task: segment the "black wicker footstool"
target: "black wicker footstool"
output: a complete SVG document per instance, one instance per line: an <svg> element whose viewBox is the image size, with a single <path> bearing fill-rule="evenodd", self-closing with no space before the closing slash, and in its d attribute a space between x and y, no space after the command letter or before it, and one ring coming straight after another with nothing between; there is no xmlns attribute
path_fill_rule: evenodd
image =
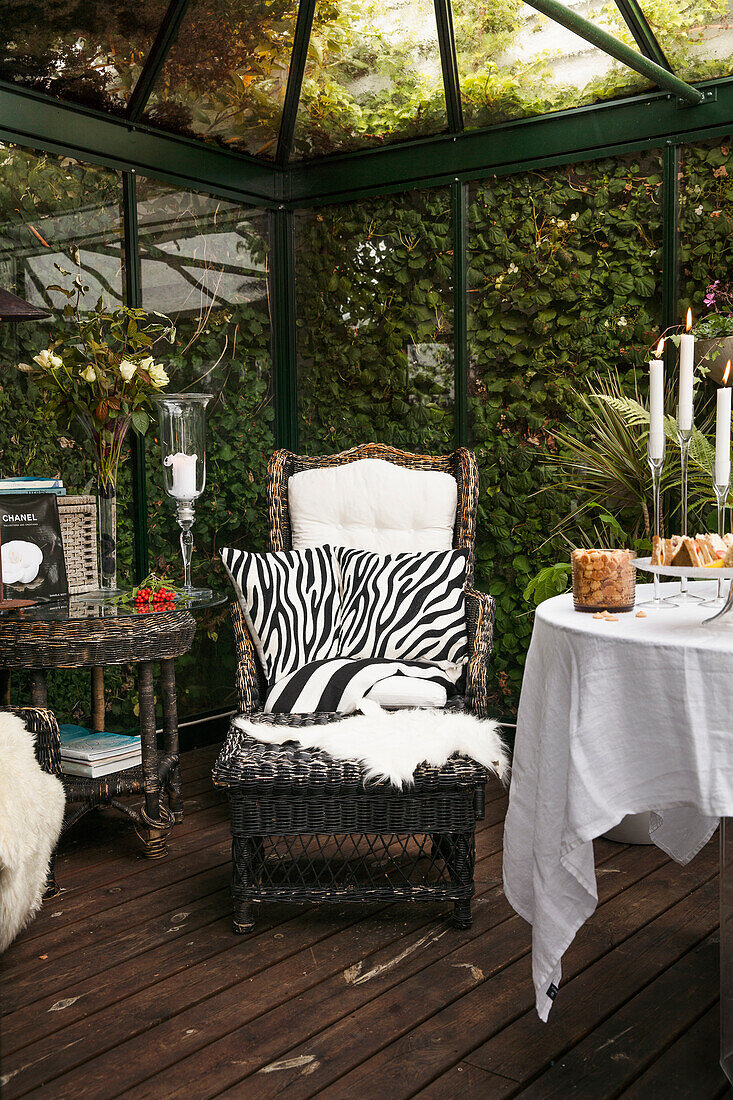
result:
<svg viewBox="0 0 733 1100"><path fill-rule="evenodd" d="M267 900L361 902L444 900L453 902L453 923L460 928L470 928L475 854L475 824L484 814L485 769L473 761L456 756L440 769L423 765L416 771L414 788L401 792L386 783L366 783L359 763L336 760L324 752L305 750L287 741L288 728L304 723L304 715L247 715L265 722L283 726L283 744L274 745L256 741L232 726L213 771L214 784L228 790L231 813L233 869L234 932L247 933L254 928L253 903ZM308 724L332 721L342 715L307 715Z"/></svg>

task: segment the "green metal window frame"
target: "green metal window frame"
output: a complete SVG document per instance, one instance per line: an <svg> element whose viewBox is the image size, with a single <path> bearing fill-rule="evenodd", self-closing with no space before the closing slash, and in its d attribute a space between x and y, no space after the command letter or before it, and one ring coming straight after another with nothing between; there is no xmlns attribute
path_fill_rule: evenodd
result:
<svg viewBox="0 0 733 1100"><path fill-rule="evenodd" d="M455 413L456 445L465 445L468 438L468 367L466 263L466 183L487 175L499 175L651 149L663 149L664 179L663 313L665 326L674 323L677 298L678 173L680 144L733 133L733 77L699 85L705 98L697 108L681 107L675 95L657 92L590 107L578 108L482 130L459 133L284 167L268 166L248 157L154 131L151 127L65 104L0 83L0 139L114 168L122 173L126 300L134 305L142 302L137 227L136 180L140 174L270 211L270 258L269 273L276 445L298 449L297 375L293 217L297 210L431 186L448 185L452 188L453 242ZM147 513L144 441L134 438L132 459L134 480L135 572L138 578L147 572ZM295 91L290 104L297 107Z"/></svg>

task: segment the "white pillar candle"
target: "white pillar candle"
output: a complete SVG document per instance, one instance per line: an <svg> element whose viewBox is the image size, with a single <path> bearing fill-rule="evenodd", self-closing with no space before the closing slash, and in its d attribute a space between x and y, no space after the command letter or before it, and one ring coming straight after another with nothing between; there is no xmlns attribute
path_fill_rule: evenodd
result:
<svg viewBox="0 0 733 1100"><path fill-rule="evenodd" d="M695 338L689 331L680 336L680 367L678 417L678 426L682 431L691 430L693 422L693 394L694 354ZM687 329L692 326L691 311L688 310L687 319Z"/></svg>
<svg viewBox="0 0 733 1100"><path fill-rule="evenodd" d="M716 444L715 459L715 484L720 485L727 485L730 479L731 413L731 387L724 387L717 390Z"/></svg>
<svg viewBox="0 0 733 1100"><path fill-rule="evenodd" d="M167 456L164 460L164 465L172 467L172 477L173 481L171 495L178 499L191 500L196 497L196 476L197 454L189 455L182 452Z"/></svg>
<svg viewBox="0 0 733 1100"><path fill-rule="evenodd" d="M652 359L649 365L650 374L649 389L650 426L649 433L649 455L652 459L661 460L664 453L664 364L662 360Z"/></svg>

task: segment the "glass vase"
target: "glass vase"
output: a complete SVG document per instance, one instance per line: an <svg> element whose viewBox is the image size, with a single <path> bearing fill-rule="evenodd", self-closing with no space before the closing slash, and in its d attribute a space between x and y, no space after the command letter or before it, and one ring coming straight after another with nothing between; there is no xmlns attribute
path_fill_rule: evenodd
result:
<svg viewBox="0 0 733 1100"><path fill-rule="evenodd" d="M113 480L102 481L98 475L97 488L97 509L98 513L100 588L106 594L112 594L117 591L117 471L115 470Z"/></svg>
<svg viewBox="0 0 733 1100"><path fill-rule="evenodd" d="M96 468L99 553L99 596L113 596L121 593L117 585L117 486L119 459L131 422L130 417L121 417L107 422L101 430L94 418L80 415L78 418L94 451Z"/></svg>

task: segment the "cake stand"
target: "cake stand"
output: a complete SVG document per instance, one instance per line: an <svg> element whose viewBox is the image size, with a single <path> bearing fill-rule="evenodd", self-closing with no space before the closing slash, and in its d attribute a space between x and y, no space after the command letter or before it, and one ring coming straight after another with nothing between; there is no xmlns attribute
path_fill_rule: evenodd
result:
<svg viewBox="0 0 733 1100"><path fill-rule="evenodd" d="M674 566L652 564L650 557L633 559L632 564L639 570L671 578L680 578L684 576L692 579L712 581L723 580L733 581L733 567ZM727 595L720 610L710 617L702 621L705 624L710 623L730 613L733 608L733 584L731 584Z"/></svg>

